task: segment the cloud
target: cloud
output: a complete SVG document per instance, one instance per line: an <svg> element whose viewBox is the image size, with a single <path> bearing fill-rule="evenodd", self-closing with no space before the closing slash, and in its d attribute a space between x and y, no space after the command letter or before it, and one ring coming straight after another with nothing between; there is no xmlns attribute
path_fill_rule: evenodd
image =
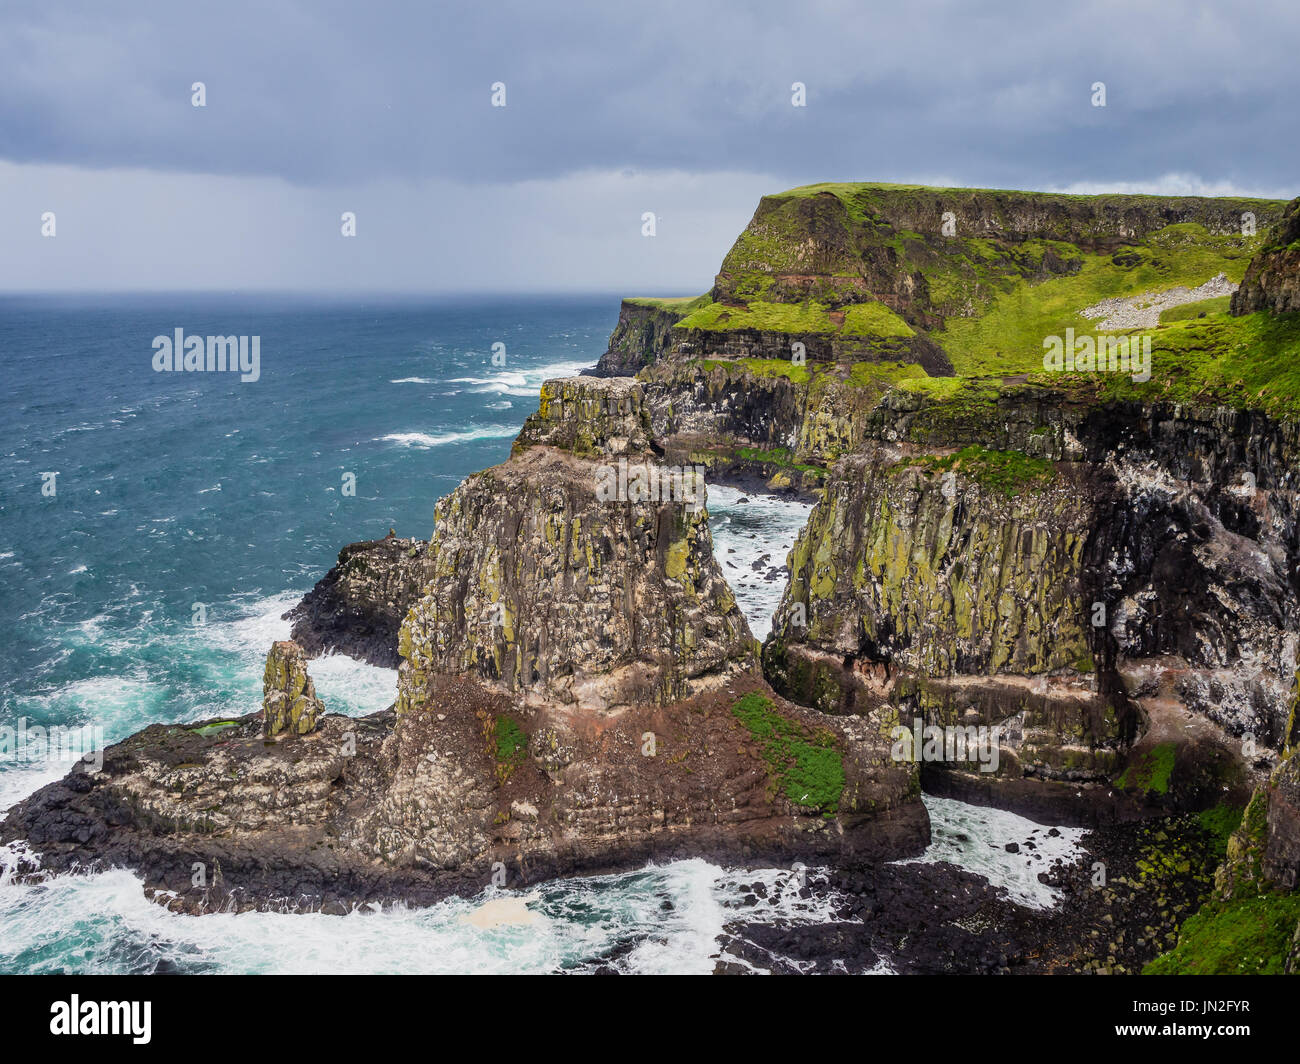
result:
<svg viewBox="0 0 1300 1064"><path fill-rule="evenodd" d="M151 0L119 5L83 0L6 10L0 25L0 156L14 161L280 177L301 185L394 178L503 182L623 168L773 173L789 184L797 175L883 177L892 171L956 170L980 185L1129 180L1133 175L1188 171L1226 180L1288 183L1300 160L1290 112L1299 82L1293 52L1300 9L1278 2L1190 8L1173 15L1167 5L1089 0L1058 9L1016 2L973 5L935 0L896 3L668 0L636 6L574 0L559 6L520 1L356 4L302 0L186 5ZM507 107L492 108L489 90L497 80L507 85ZM807 84L807 108L790 106L793 81ZM190 107L190 85L205 82L207 107ZM1107 107L1091 107L1091 84L1107 83Z"/></svg>
<svg viewBox="0 0 1300 1064"><path fill-rule="evenodd" d="M279 178L227 177L0 163L0 194L5 252L0 258L0 290L90 289L301 290L345 292L588 291L696 294L708 290L723 256L752 213L759 197L780 184L769 174L603 171L488 186L442 179L380 181L301 187ZM653 239L640 235L643 212L654 211L658 229ZM356 237L341 236L343 211L356 214ZM41 215L54 211L57 236L41 236Z"/></svg>

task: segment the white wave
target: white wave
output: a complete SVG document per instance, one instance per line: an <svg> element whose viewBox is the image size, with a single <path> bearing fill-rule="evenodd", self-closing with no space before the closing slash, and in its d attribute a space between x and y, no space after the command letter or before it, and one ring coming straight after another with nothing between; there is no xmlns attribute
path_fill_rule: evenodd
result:
<svg viewBox="0 0 1300 1064"><path fill-rule="evenodd" d="M413 383L424 385L431 385L436 383L433 379L418 377L406 377L408 378L393 379L389 382L394 384Z"/></svg>
<svg viewBox="0 0 1300 1064"><path fill-rule="evenodd" d="M731 486L706 485L708 510L715 555L755 638L761 641L771 632L773 615L788 582L787 558L812 509L811 503L764 494L745 493ZM782 572L780 579L766 580L768 570L773 567ZM765 554L769 557L757 570L753 567Z"/></svg>
<svg viewBox="0 0 1300 1064"><path fill-rule="evenodd" d="M926 795L923 800L931 820L932 842L916 863L950 863L981 876L1007 893L1014 902L1032 909L1051 909L1061 899L1058 889L1038 881L1038 873L1047 871L1058 857L1070 865L1082 854L1080 841L1086 829L1046 826L1007 811L972 805L955 800ZM1007 853L1006 846L1013 843L1019 847L1019 853Z"/></svg>
<svg viewBox="0 0 1300 1064"><path fill-rule="evenodd" d="M461 432L452 432L436 435L418 432L394 433L380 438L378 442L393 442L405 447L431 448L447 444L482 439L512 437L518 433L518 428L510 426L489 426Z"/></svg>
<svg viewBox="0 0 1300 1064"><path fill-rule="evenodd" d="M532 923L481 928L461 919L492 899L520 897L516 892L488 889L474 899L455 898L424 908L396 907L382 911L358 910L344 916L279 913L217 913L198 917L174 913L145 898L139 878L122 869L88 876L59 875L35 885L8 885L0 892L0 970L12 970L18 957L27 971L113 972L150 970L159 959L230 973L539 973L591 970L603 955L628 938L640 939L635 949L611 963L626 972L705 973L714 968L718 937L727 919L794 922L820 921L833 915L834 897L822 890L806 901L797 897L795 877L787 870L730 871L693 859L625 874L550 882L533 888L539 897L528 905L539 917ZM762 881L770 894L757 908L735 911L746 884ZM64 948L50 950L51 934L57 934Z"/></svg>

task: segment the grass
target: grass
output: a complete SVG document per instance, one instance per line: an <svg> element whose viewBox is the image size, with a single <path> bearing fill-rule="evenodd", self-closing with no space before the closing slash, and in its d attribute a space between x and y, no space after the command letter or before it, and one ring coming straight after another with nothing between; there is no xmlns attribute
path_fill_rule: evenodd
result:
<svg viewBox="0 0 1300 1064"><path fill-rule="evenodd" d="M680 328L712 331L745 329L796 334L828 334L837 332L839 327L830 319L827 305L815 301L793 304L756 300L744 306L719 303L713 303L694 311L677 324Z"/></svg>
<svg viewBox="0 0 1300 1064"><path fill-rule="evenodd" d="M1228 839L1240 824L1243 816L1244 808L1240 806L1221 804L1197 814L1201 828L1210 836L1216 854L1221 858L1226 856Z"/></svg>
<svg viewBox="0 0 1300 1064"><path fill-rule="evenodd" d="M789 800L799 806L817 808L826 816L832 816L839 805L845 783L842 759L836 747L835 736L827 730L810 736L807 729L776 712L770 699L756 691L740 698L732 707L733 716L744 726L759 745L775 781Z"/></svg>
<svg viewBox="0 0 1300 1064"><path fill-rule="evenodd" d="M1164 324L1207 316L1213 314L1227 314L1230 308L1231 298L1230 294L1210 298L1169 308L1161 313L1160 322Z"/></svg>
<svg viewBox="0 0 1300 1064"><path fill-rule="evenodd" d="M845 316L841 331L844 335L910 338L916 335L914 330L900 317L879 301L851 305L845 309Z"/></svg>
<svg viewBox="0 0 1300 1064"><path fill-rule="evenodd" d="M1145 243L1127 250L1140 259L1135 265L1117 265L1109 255L1081 253L1079 272L1033 283L1021 279L1010 282L1004 291L992 291L986 311L976 317L947 317L944 329L933 334L949 355L958 376L982 376L1039 372L1043 369L1044 338L1063 335L1068 327L1078 334L1098 334L1098 323L1078 313L1101 300L1182 286L1195 287L1221 271L1239 283L1260 240L1212 235L1200 226L1171 226L1172 236L1162 229Z"/></svg>
<svg viewBox="0 0 1300 1064"><path fill-rule="evenodd" d="M622 302L642 307L668 311L685 315L709 304L711 300L710 295L707 294L695 297L627 297Z"/></svg>
<svg viewBox="0 0 1300 1064"><path fill-rule="evenodd" d="M1300 892L1283 895L1269 893L1231 901L1212 901L1185 922L1175 948L1147 964L1142 974L1169 975L1282 974L1300 918Z"/></svg>
<svg viewBox="0 0 1300 1064"><path fill-rule="evenodd" d="M1176 748L1173 742L1159 744L1133 761L1115 781L1117 788L1150 791L1161 794L1167 793L1176 758Z"/></svg>
<svg viewBox="0 0 1300 1064"><path fill-rule="evenodd" d="M956 471L974 480L983 487L1009 497L1014 497L1026 491L1042 490L1055 476L1055 466L1048 460L1028 456L1018 451L996 451L972 444L948 456L926 456L908 460L900 465L918 466L927 473Z"/></svg>
<svg viewBox="0 0 1300 1064"><path fill-rule="evenodd" d="M489 743L489 749L494 755L496 776L500 783L505 783L517 768L525 762L527 755L528 736L520 726L510 716L498 715L488 719L484 728L485 736Z"/></svg>
<svg viewBox="0 0 1300 1064"><path fill-rule="evenodd" d="M1219 403L1245 409L1257 409L1284 419L1300 416L1300 313L1273 315L1262 312L1240 317L1219 314L1172 323L1158 328L1152 336L1151 380L1140 384L1121 374L1098 374L1104 396L1116 399L1166 400L1200 404Z"/></svg>
<svg viewBox="0 0 1300 1064"><path fill-rule="evenodd" d="M705 360L704 365L707 370L723 369L729 371L736 367L742 367L755 377L784 377L798 384L807 384L811 378L810 368L806 365L796 365L785 359L770 359L745 358L734 360Z"/></svg>

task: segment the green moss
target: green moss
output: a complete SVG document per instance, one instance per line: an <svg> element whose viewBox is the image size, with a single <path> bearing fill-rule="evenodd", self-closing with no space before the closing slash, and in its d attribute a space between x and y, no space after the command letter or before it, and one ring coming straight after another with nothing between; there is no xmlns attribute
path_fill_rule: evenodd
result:
<svg viewBox="0 0 1300 1064"><path fill-rule="evenodd" d="M1198 814L1198 820L1203 830L1210 836L1214 850L1220 858L1226 855L1229 838L1243 820L1243 807L1226 804L1220 804Z"/></svg>
<svg viewBox="0 0 1300 1064"><path fill-rule="evenodd" d="M1300 918L1300 893L1285 894L1264 894L1226 902L1212 901L1183 924L1176 948L1147 964L1143 975L1283 974Z"/></svg>
<svg viewBox="0 0 1300 1064"><path fill-rule="evenodd" d="M788 799L799 806L816 808L829 815L838 808L845 783L842 759L832 732L823 731L810 735L804 727L783 717L774 710L771 699L752 691L733 704L732 713L761 747L763 757Z"/></svg>
<svg viewBox="0 0 1300 1064"><path fill-rule="evenodd" d="M1231 295L1223 295L1173 307L1161 312L1160 319L1161 324L1207 316L1211 314L1228 314L1230 307Z"/></svg>
<svg viewBox="0 0 1300 1064"><path fill-rule="evenodd" d="M503 783L507 781L516 769L524 763L527 757L528 736L516 721L504 714L489 718L483 728L495 761L495 773L499 782Z"/></svg>
<svg viewBox="0 0 1300 1064"><path fill-rule="evenodd" d="M983 487L1013 498L1025 491L1040 490L1055 477L1055 466L1049 461L1028 456L1018 451L996 451L973 445L946 456L926 456L901 462L899 467L918 466L928 473L956 471L973 479Z"/></svg>
<svg viewBox="0 0 1300 1064"><path fill-rule="evenodd" d="M1173 742L1160 744L1142 754L1130 764L1115 782L1118 788L1150 791L1161 794L1167 793L1176 758L1176 747Z"/></svg>
<svg viewBox="0 0 1300 1064"><path fill-rule="evenodd" d="M195 734L205 737L239 726L240 721L220 721L207 724L201 727L189 729Z"/></svg>

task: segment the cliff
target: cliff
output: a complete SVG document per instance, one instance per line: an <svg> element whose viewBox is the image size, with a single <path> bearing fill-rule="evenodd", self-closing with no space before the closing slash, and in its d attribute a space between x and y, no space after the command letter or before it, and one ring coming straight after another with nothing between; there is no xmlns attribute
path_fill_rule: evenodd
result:
<svg viewBox="0 0 1300 1064"><path fill-rule="evenodd" d="M1300 311L1300 197L1290 203L1271 236L1268 246L1252 261L1238 291L1232 298L1232 313L1237 316L1262 311L1281 313Z"/></svg>
<svg viewBox="0 0 1300 1064"><path fill-rule="evenodd" d="M427 542L391 535L382 539L352 543L340 551L335 567L283 618L293 621L291 637L311 658L336 651L382 667L395 668L399 664L398 635L403 618L425 584Z"/></svg>
<svg viewBox="0 0 1300 1064"><path fill-rule="evenodd" d="M431 539L355 543L294 613L294 634L309 655L337 647L400 668L394 710L352 723L315 707L268 746L254 717L191 729L153 728L112 749L99 778L79 771L16 807L0 835L39 840L51 868L118 859L190 907L428 897L481 884L498 862L517 881L691 853L732 860L871 860L917 853L929 836L920 788L1088 824L1242 808L1250 797L1272 840L1265 875L1284 892L1295 886L1294 713L1299 613L1300 319L1289 313L1295 207L1261 200L1064 195L872 185L818 185L764 198L704 297L626 301L596 376L548 382L505 463L473 475L437 504ZM817 503L789 558L790 580L761 656L718 564L696 472L711 480L803 494ZM998 760L899 754L896 730L914 725L992 731ZM268 696L293 705L308 683L282 647ZM190 859L221 863L225 893L186 887ZM1108 338L1132 340L1146 362L1097 366ZM1069 365L1044 361L1053 338L1071 337Z"/></svg>

